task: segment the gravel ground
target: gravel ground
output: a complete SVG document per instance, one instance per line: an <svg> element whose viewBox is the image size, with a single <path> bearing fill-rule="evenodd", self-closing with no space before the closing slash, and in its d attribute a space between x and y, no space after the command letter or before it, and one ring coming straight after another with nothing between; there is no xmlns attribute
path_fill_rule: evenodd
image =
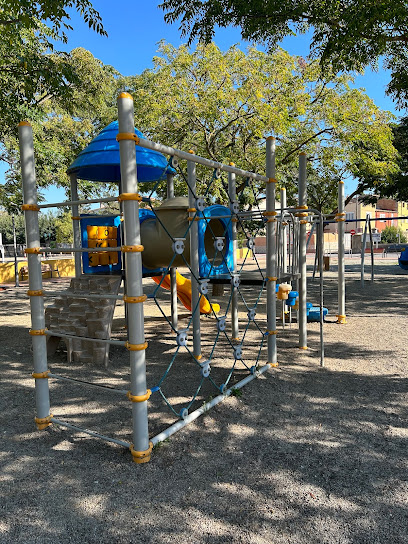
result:
<svg viewBox="0 0 408 544"><path fill-rule="evenodd" d="M0 543L63 543L67 542L196 543L294 544L313 543L408 543L407 398L408 377L406 336L408 320L407 275L393 262L377 261L375 283L360 289L358 261L347 260L347 325L336 325L336 269L328 273L325 280L325 304L330 312L325 325L326 368L319 368L319 324L308 324L309 350L303 353L297 349L296 324L278 335L279 367L245 387L242 397L231 397L154 450L151 463L140 465L132 464L128 450L54 426L41 433L34 428L34 398L29 335L29 310L24 289L9 288L0 292L1 403ZM114 395L75 385L51 381L52 411L56 416L129 441L129 403ZM112 348L110 369L77 365L67 369L63 350L56 354L49 363L54 371L127 388L127 356L117 348ZM153 308L147 309L149 383L161 374L172 345ZM180 365L168 379L176 407L186 401L178 387L181 374L184 387L192 381ZM151 429L153 433L175 419L163 409L163 402L151 402ZM115 319L115 335L123 335L123 307L119 307ZM309 300L318 302L318 283L309 282ZM222 373L228 363L221 356L213 371ZM53 289L66 288L66 280L53 281ZM205 343L211 321L206 319L203 326ZM207 400L210 391L202 391L198 400ZM151 342L160 333L161 342ZM236 380L244 375L240 368Z"/></svg>

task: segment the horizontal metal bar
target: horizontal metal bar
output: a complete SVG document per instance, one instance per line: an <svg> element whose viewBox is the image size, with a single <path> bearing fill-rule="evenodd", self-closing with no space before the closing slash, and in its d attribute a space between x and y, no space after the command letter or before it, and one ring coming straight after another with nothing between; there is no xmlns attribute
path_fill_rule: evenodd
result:
<svg viewBox="0 0 408 544"><path fill-rule="evenodd" d="M70 207L78 205L83 205L95 203L112 202L118 200L118 196L114 197L108 197L92 199L86 199L74 201L66 201L54 203L43 204L39 204L39 208L66 207Z"/></svg>
<svg viewBox="0 0 408 544"><path fill-rule="evenodd" d="M81 336L65 334L66 333L61 333L51 330L46 330L45 333L47 336L65 338L79 340L97 342L104 343L108 343L112 345L124 346L126 343L125 341L121 341L108 339L100 339Z"/></svg>
<svg viewBox="0 0 408 544"><path fill-rule="evenodd" d="M371 222L375 221L384 222L398 220L408 220L408 216L403 216L399 217L376 217L365 219L367 218L361 219L345 219L344 222L347 223L353 223L370 221ZM335 223L338 221L332 220L327 220L329 221L324 220L325 223Z"/></svg>
<svg viewBox="0 0 408 544"><path fill-rule="evenodd" d="M82 433L87 434L96 438L122 446L126 448L130 448L131 444L127 442L117 439L106 436L96 432L81 428L75 425L65 422L53 417L51 417L50 421L56 424L76 431Z"/></svg>
<svg viewBox="0 0 408 544"><path fill-rule="evenodd" d="M46 297L67 297L84 298L101 299L105 299L122 300L124 295L123 293L118 295L110 294L95 294L76 292L70 291L72 292L63 291L65 292L53 291L44 291L43 294Z"/></svg>
<svg viewBox="0 0 408 544"><path fill-rule="evenodd" d="M188 160L211 168L223 170L222 171L234 173L239 176L245 177L249 177L256 180L265 182L269 181L267 177L251 172L246 171L229 165L225 165L221 163L192 154L157 143L151 141L143 138L139 138L138 145L145 148L153 150L183 159Z"/></svg>
<svg viewBox="0 0 408 544"><path fill-rule="evenodd" d="M219 395L190 414L183 420L177 422L151 439L153 445L163 441L208 411L213 407L232 394L232 389L240 389L255 378L269 370L270 368L269 364L265 364L256 374L252 374L246 377L224 393Z"/></svg>
<svg viewBox="0 0 408 544"><path fill-rule="evenodd" d="M40 248L40 253L77 253L98 252L121 252L121 247L111 247L103 248L99 247L91 248L76 248L73 247L69 248L50 249Z"/></svg>
<svg viewBox="0 0 408 544"><path fill-rule="evenodd" d="M86 381L73 378L67 377L52 373L49 373L49 377L54 379L71 382L89 386L90 387L98 388L122 395L126 395L128 392L128 390L120 390L110 386L92 383Z"/></svg>

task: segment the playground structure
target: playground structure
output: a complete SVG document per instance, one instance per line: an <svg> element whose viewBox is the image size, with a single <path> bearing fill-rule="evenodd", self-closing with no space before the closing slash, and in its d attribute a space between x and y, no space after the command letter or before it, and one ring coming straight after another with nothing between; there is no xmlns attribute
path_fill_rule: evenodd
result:
<svg viewBox="0 0 408 544"><path fill-rule="evenodd" d="M86 433L130 449L135 462L144 463L150 460L152 447L204 413L233 392L277 365L277 299L298 313L299 349L307 349L306 225L317 218L319 261L322 265L323 216L306 205L306 154L299 155L299 202L296 208L287 208L285 190L281 191L281 212L276 212L275 141L271 136L266 141L266 176L242 170L232 164L226 165L146 140L134 128L133 100L126 92L118 98L119 120L117 139L119 143L120 165L113 159L108 165L100 147L101 162L86 167L86 158L92 143L70 168L71 184L71 200L67 202L37 205L32 132L29 123L20 123L19 130L29 273L29 293L31 307L34 372L36 391L36 423L40 430L53 423ZM64 339L68 353L87 351L84 346L98 346L91 356L107 360L107 347L112 344L127 348L130 360L130 391L115 391L128 397L132 407L132 443L80 428L53 416L50 411L49 379L70 379L49 372L47 360L47 339ZM73 216L74 246L65 251L74 252L76 277L67 293L44 292L42 284L38 222L38 211L51 206L71 206ZM154 386L147 388L146 350L147 346L143 306L154 303L162 315L166 331L162 334L172 339L172 349L164 365L164 371ZM122 297L126 306L127 340L111 340L109 330L104 331L105 337L90 337L89 321L101 319L111 321L115 302ZM78 200L77 179L83 171L88 171L88 179L119 182L119 196L88 200ZM150 397L160 399L179 420L153 437L149 438L148 403ZM44 297L54 298L55 314L59 316L73 305L79 322L64 331L45 328ZM249 251L253 248L253 239L265 228L267 241L265 271L255 254L248 274L249 254L238 264L236 253L238 231L244 240ZM165 387L169 374L176 369L183 374L190 373L195 380L194 390L180 402L174 402ZM121 215L111 218L109 225L105 216L80 216L79 206L86 203L120 201ZM224 182L229 202L228 207L211 204L211 185L227 173L228 179ZM240 210L236 187L236 176L244 179L246 189L253 194L255 205L253 210ZM174 196L174 177L180 161L187 161L186 197ZM320 266L319 313L321 366L324 362L323 327L323 267ZM212 303L209 285L220 283L230 288L224 302ZM191 412L200 394L207 385L218 395ZM167 185L167 199L158 207L153 204L157 188L164 181ZM212 177L201 184L197 182L197 164L211 170ZM343 288L339 290L339 323L345 320L343 272ZM149 297L144 293L143 277L152 277L156 285ZM171 312L163 311L163 286L170 291ZM178 316L177 295L190 312L187 318ZM151 187L148 196L139 195L138 178ZM266 196L266 209L261 211L258 201L259 193ZM256 317L262 305L266 307L266 320ZM221 358L232 362L228 370L218 363ZM148 151L153 153L159 164L152 167ZM89 325L80 335L75 327L84 325L83 318ZM124 294L118 293L122 272L124 276ZM81 312L81 304L89 305L89 316ZM98 147L107 134L93 141ZM180 266L187 271L188 278L178 272ZM339 207L338 222L345 221ZM339 187L339 198L344 198L344 189ZM244 377L234 383L234 376ZM62 298L67 304L56 304ZM282 327L286 323L283 310Z"/></svg>

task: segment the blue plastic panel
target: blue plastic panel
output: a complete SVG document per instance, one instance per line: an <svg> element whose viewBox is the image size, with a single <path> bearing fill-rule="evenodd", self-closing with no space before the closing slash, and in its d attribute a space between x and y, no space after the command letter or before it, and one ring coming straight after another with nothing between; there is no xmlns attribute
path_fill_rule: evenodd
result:
<svg viewBox="0 0 408 544"><path fill-rule="evenodd" d="M200 277L204 278L217 276L226 275L233 271L233 247L232 230L231 213L229 209L220 205L214 205L206 208L200 215L207 217L211 217L228 216L228 217L218 219L223 225L225 232L225 239L224 243L225 259L219 266L212 266L211 262L208 258L205 249L204 240L206 231L208 227L205 220L198 221L199 243L199 271Z"/></svg>
<svg viewBox="0 0 408 544"><path fill-rule="evenodd" d="M121 247L120 227L121 223L120 216L113 216L89 217L85 214L81 215L80 224L82 247L87 248L88 246L88 239L87 226L110 226L117 227L117 247ZM122 269L121 256L121 252L118 252L118 264L114 264L93 266L89 266L89 257L88 253L82 253L83 273L86 274L108 274L115 273L120 274Z"/></svg>

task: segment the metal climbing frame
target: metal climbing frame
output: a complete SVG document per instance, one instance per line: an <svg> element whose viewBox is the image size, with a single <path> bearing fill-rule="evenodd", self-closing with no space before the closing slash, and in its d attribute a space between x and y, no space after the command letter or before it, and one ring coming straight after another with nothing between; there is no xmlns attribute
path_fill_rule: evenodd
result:
<svg viewBox="0 0 408 544"><path fill-rule="evenodd" d="M280 217L275 210L275 141L271 137L266 140L266 176L239 169L233 164L226 165L144 139L134 135L133 97L123 92L118 98L121 177L121 193L118 198L93 199L93 202L119 200L122 206L124 239L120 248L80 248L78 226L75 222L79 204L90 202L78 200L75 179L71 178L72 200L64 203L37 205L32 132L30 123L20 123L19 129L30 287L28 293L30 297L36 393L36 423L40 429L54 423L130 448L135 463L149 462L153 446L166 438L272 367L277 367L277 344L276 287L279 273L285 278L297 263L301 263L300 347L306 346L306 315L305 216L309 214L306 202L306 157L301 155L300 166L301 188L298 208L282 210ZM53 417L50 411L48 378L62 378L47 369L46 337L40 256L38 213L40 209L58 205L71 206L73 210L74 230L74 248L67 249L77 256L86 251L122 251L125 256L125 295L128 341L104 340L110 343L128 348L130 364L130 391L114 390L115 394L126 394L132 405L132 443L108 437L95 432L82 429ZM138 192L135 144L167 155L171 166L184 176L178 161L186 161L185 193L189 196L181 236L174 236L172 223L166 223L154 202L160 183L167 181L167 199L173 201L175 192L173 174L165 173L152 187L148 196L141 197ZM166 233L172 256L154 272L159 279L153 292L147 297L143 290L143 237L138 205L142 201L162 231ZM167 327L167 338L173 339L171 352L157 381L148 390L146 372L146 335L155 336L145 327L143 303L152 300ZM179 420L150 439L148 424L148 402L151 396L161 401ZM191 281L191 309L187 318L177 314L177 271L180 267L186 269ZM187 370L196 378L191 393L183 394L182 401L175 402L165 387L171 373L178 372L181 377ZM216 280L230 287L222 309L211 298L208 285ZM211 216L212 191L217 179L223 187L229 206L219 207ZM266 272L254 250L254 238L266 230ZM171 309L170 314L163 309L162 288L169 276ZM240 209L236 185L239 177L240 193L251 197L253 204L250 210ZM215 393L197 409L193 409L203 389L208 386ZM237 244L238 232L246 247L240 263L237 259ZM199 178L196 171L198 164L211 172L210 179ZM287 235L292 238L296 255L286 255ZM260 209L260 195L266 196L266 209ZM207 267L203 273L202 252L207 254ZM76 257L76 275L80 274L80 260ZM227 247L228 233L232 233L231 245ZM61 338L75 338L71 335L60 333ZM228 258L228 247L232 248L232 260ZM201 309L203 302L208 304L206 312ZM244 276L248 266L251 272Z"/></svg>

